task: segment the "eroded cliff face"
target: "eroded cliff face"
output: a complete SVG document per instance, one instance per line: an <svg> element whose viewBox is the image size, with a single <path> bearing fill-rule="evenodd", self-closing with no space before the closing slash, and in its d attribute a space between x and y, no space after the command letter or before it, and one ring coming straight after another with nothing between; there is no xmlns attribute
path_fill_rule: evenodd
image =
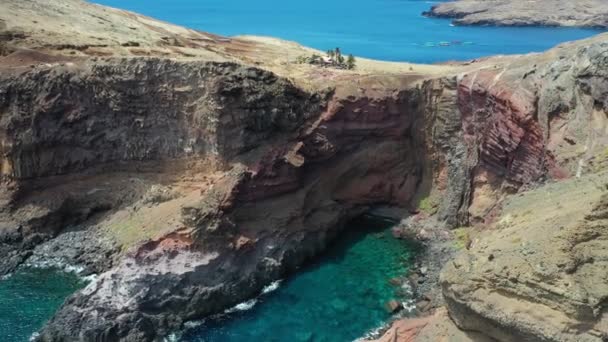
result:
<svg viewBox="0 0 608 342"><path fill-rule="evenodd" d="M465 233L460 255L445 265L439 279L450 316L439 312L423 319L396 323L381 340L430 341L442 340L477 341L489 338L501 341L603 341L607 337L605 270L604 216L607 176L605 172L607 144L605 93L606 89L606 42L597 41L588 45L567 44L542 55L517 57L505 65L466 72L453 79L435 80L429 107L434 115L432 137L442 137L430 152L436 166L432 189L451 199L439 206L438 217L442 217L446 209L466 199L459 213L475 226ZM432 152L443 147L443 155ZM455 330L452 321L463 331ZM425 232L426 239L433 233Z"/></svg>
<svg viewBox="0 0 608 342"><path fill-rule="evenodd" d="M484 118L482 132L488 133L479 150L480 162L473 175L474 191L471 213L484 207L476 200L479 194L492 194L485 190L499 179L503 186L524 185L539 177L559 180L519 195L506 198L488 230L477 237L469 249L447 265L442 273L441 283L451 318L463 329L483 333L500 341L604 341L608 336L606 319L605 238L605 207L608 178L605 172L607 140L606 121L608 117L606 103L606 44L602 42L573 50L545 66L538 66L522 73L516 69L494 76L479 74L465 89L474 109L462 111L486 116L491 108L494 114ZM513 86L513 76L523 74L518 88ZM490 106L480 106L478 100L481 93ZM509 80L511 84L501 85L501 80ZM468 123L464 115L465 131ZM496 117L496 112L507 114Z"/></svg>
<svg viewBox="0 0 608 342"><path fill-rule="evenodd" d="M571 106L584 116L585 103L597 110L597 101L588 99L603 92L602 60L593 59L584 71L593 75L579 78L580 68L569 68L570 76L561 75L569 87L567 92L554 79L555 64L532 65L524 63L499 69L484 69L453 76L423 81L412 78L406 89L378 91L372 96L332 96L322 106L321 95L299 95L296 99L305 103L292 108L312 108L310 112L302 111L302 122L264 137L264 143L257 149L223 149L217 154L226 166L208 187L181 204L181 211L175 218L181 223L168 233L132 249L114 267L81 292L72 297L43 331L41 339L58 340L66 338L151 340L180 328L184 321L214 313L256 294L266 283L283 275L322 250L338 233L344 222L375 204L393 204L415 212L418 199L428 195L440 196L438 216L453 226L474 222L492 223L495 208L505 195L547 178L562 178L576 172L595 152L586 152L568 160L558 160L554 155L573 145L564 136L573 136L600 151L604 135L576 128L592 121L596 114L565 120L560 135L550 133L551 116L541 104L553 95L551 104L566 109L561 103L582 102ZM252 127L237 123L249 117L239 116L225 128L215 129L235 135L236 147ZM573 56L576 65L585 65L578 59L587 57L586 48ZM455 318L461 311L449 306ZM269 106L261 106L260 112L268 113ZM476 329L462 323L464 329Z"/></svg>
<svg viewBox="0 0 608 342"><path fill-rule="evenodd" d="M265 284L290 272L338 237L344 222L378 204L401 207L403 215L418 211L419 201L430 198L437 207L437 217L449 227L495 223L506 196L544 181L594 173L606 166L608 71L605 36L561 47L544 54L495 58L445 69L437 74L373 74L315 69L309 66L264 64L250 59L255 52L276 56L276 45L231 40L182 29L114 9L111 14L138 29L137 38L157 37L145 52L158 58L134 57L144 52L106 39L103 47L86 46L67 57L60 39L44 49L34 45L37 51L23 49L45 36L37 31L1 37L7 44L0 69L0 151L2 178L0 224L0 273L9 272L31 255L36 259L51 250L69 249L70 253L53 252L64 261L81 263L100 277L70 298L42 331L39 340L153 341L183 327L183 322L209 315L257 294ZM508 335L508 329L521 327L524 317L506 325L484 305L503 275L491 275L480 285L472 275L448 267L442 282L451 317L464 329L479 330L501 340L511 336L553 336L550 329ZM602 311L602 289L593 288L592 315L568 317L570 326L596 319ZM575 305L549 304L565 299L553 294L542 303L568 316ZM535 296L523 280L513 287L503 287L528 301ZM8 11L37 11L30 3L8 2ZM464 264L469 270L480 270L474 248ZM87 16L104 8L86 5ZM568 283L586 284L582 274ZM93 57L113 53L131 58ZM286 75L293 68L294 81L278 76ZM483 290L470 294L471 282ZM545 278L539 277L533 286L541 287ZM75 6L71 0L55 4ZM105 32L97 25L90 32ZM62 234L68 228L77 234ZM582 296L564 302L573 304Z"/></svg>
<svg viewBox="0 0 608 342"><path fill-rule="evenodd" d="M224 162L237 155L257 149L270 138L292 133L302 124L318 113L324 101L319 95L311 95L268 72L230 63L182 62L154 59L111 59L103 61L74 60L28 67L8 67L3 69L0 85L0 100L2 148L2 208L3 212L2 247L13 262L3 263L3 271L8 271L28 255L21 250L28 250L40 241L54 236L67 226L86 221L101 212L111 212L132 204L142 198L154 184L174 184L188 176L190 186L205 188L206 177L221 169ZM137 182L125 182L129 178L139 174ZM176 189L182 194L188 189Z"/></svg>
<svg viewBox="0 0 608 342"><path fill-rule="evenodd" d="M42 332L42 340L58 340L74 338L113 340L121 339L150 340L159 338L180 327L184 321L215 313L254 295L267 283L282 276L324 249L326 244L336 236L346 221L362 213L372 204L391 204L409 208L422 178L425 152L424 137L424 115L417 115L422 109L421 88L411 88L374 97L332 98L314 120L305 123L298 131L274 144L270 138L265 148L240 154L225 161L229 166L210 187L183 204L176 218L180 223L175 231L132 249L109 271L70 299Z"/></svg>
<svg viewBox="0 0 608 342"><path fill-rule="evenodd" d="M604 341L607 335L606 300L607 293L606 282L605 238L606 172L552 184L508 200L504 210L493 230L480 234L470 249L445 266L441 280L443 291L451 317L462 329L481 332L500 341L529 340L534 341Z"/></svg>
<svg viewBox="0 0 608 342"><path fill-rule="evenodd" d="M603 69L595 57L586 68L571 68L567 77L559 70L568 89L553 80L555 64L532 65L528 62L497 68L487 68L425 81L404 75L403 89L377 89L370 95L340 95L342 90L311 94L268 72L227 63L186 63L155 59L124 59L74 63L14 71L5 79L3 97L6 109L5 180L12 185L10 213L16 239L30 244L4 243L14 248L17 261L26 257L34 242L54 236L67 224L79 223L97 230L119 245L109 269L83 291L72 296L42 332L41 340L98 339L154 340L180 328L184 321L214 313L256 294L265 284L285 274L320 251L337 235L344 222L375 204L393 204L415 212L417 201L425 196L440 196L438 216L452 226L486 221L503 195L548 177L564 177L579 170L580 160L589 161L591 152L561 161L553 156L574 139L599 148L605 136L576 128L593 120L580 108L589 102L595 111L603 93ZM547 103L565 110L561 115L582 115L565 121L558 135L551 132L555 111ZM150 201L150 187L158 185L170 188L170 195ZM110 175L105 191L95 191L100 174ZM126 174L143 178L143 184L121 184ZM20 213L35 202L32 218L24 220ZM153 223L147 217L159 212L168 217ZM41 192L48 202L33 201ZM134 230L135 238L123 236L124 231ZM588 58L582 51L573 58ZM78 192L70 191L78 180ZM578 108L574 114L564 108Z"/></svg>
<svg viewBox="0 0 608 342"><path fill-rule="evenodd" d="M32 70L11 72L2 80L1 99L3 116L2 139L2 176L10 181L80 172L87 168L108 163L118 164L138 161L189 158L216 155L227 158L258 147L276 133L293 131L318 112L319 97L314 98L268 72L227 63L192 63L153 59L120 59L101 61L97 63L68 62L51 67L39 66Z"/></svg>

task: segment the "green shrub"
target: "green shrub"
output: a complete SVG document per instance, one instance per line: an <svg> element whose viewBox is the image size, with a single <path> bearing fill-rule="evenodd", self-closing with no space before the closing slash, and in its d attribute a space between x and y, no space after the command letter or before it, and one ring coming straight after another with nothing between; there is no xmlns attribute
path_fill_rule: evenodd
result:
<svg viewBox="0 0 608 342"><path fill-rule="evenodd" d="M453 230L454 235L455 239L454 242L454 246L457 250L468 249L472 241L469 232L469 228L464 227L460 227Z"/></svg>
<svg viewBox="0 0 608 342"><path fill-rule="evenodd" d="M429 215L433 215L437 212L438 208L438 204L436 200L430 196L425 198L420 201L418 206L419 210Z"/></svg>
<svg viewBox="0 0 608 342"><path fill-rule="evenodd" d="M328 50L326 53L330 61L324 61L323 57L317 54L313 54L310 56L300 56L296 57L295 63L300 64L307 64L320 65L324 66L337 68L342 69L346 69L353 70L356 66L356 61L355 57L351 54L346 58L342 55L339 48L334 49L336 50Z"/></svg>
<svg viewBox="0 0 608 342"><path fill-rule="evenodd" d="M356 65L356 61L354 56L351 54L349 54L347 59L346 64L347 69L351 70L355 69Z"/></svg>

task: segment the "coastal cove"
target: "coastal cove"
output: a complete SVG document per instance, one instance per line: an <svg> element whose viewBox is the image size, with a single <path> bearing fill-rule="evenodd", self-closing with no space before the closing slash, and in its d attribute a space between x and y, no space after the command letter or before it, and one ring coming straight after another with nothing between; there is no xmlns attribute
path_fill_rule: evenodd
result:
<svg viewBox="0 0 608 342"><path fill-rule="evenodd" d="M228 36L245 35L268 36L289 40L324 51L338 47L344 51L362 57L390 61L404 61L418 63L434 63L458 60L462 61L486 56L506 54L520 54L544 51L560 43L589 37L603 31L594 29L543 27L527 27L453 26L450 19L426 18L421 14L437 2L421 0L338 0L332 1L314 0L303 2L282 2L279 6L275 0L248 1L244 0L183 0L165 1L129 0L95 0L100 4L129 10L191 28Z"/></svg>
<svg viewBox="0 0 608 342"><path fill-rule="evenodd" d="M363 336L386 323L391 315L384 306L393 299L410 306L413 299L409 286L390 282L406 274L418 247L407 241L394 238L390 232L395 223L377 218L363 217L348 224L341 238L330 246L327 252L299 270L295 275L269 285L258 298L247 301L227 310L226 314L216 315L201 322L191 322L180 341L190 342L269 341L350 341ZM54 269L24 268L0 280L0 336L11 342L25 342L49 319L64 300L75 291L85 286L86 282L75 274Z"/></svg>
<svg viewBox="0 0 608 342"><path fill-rule="evenodd" d="M385 324L392 315L385 306L390 300L398 300L408 311L413 307L413 297L408 283L396 283L395 279L403 279L411 265L417 249L414 243L397 239L391 235L391 228L396 224L376 218L364 217L347 224L339 240L332 243L324 254L316 258L286 279L269 285L258 298L240 304L224 313L205 320L198 326L187 331L181 340L185 342L289 341L347 342L360 338Z"/></svg>
<svg viewBox="0 0 608 342"><path fill-rule="evenodd" d="M497 0L513 8L499 13L505 26L457 26L461 13L423 17L422 12L456 3L477 14L471 0L436 3L417 0L344 0L277 3L273 0L161 0L0 0L0 281L0 342L235 342L246 341L345 342L512 341L607 342L608 338L608 89L608 4L585 0L585 12L565 0L543 0L542 7L524 8L528 0ZM566 27L548 27L555 18ZM544 27L532 26L543 16Z"/></svg>

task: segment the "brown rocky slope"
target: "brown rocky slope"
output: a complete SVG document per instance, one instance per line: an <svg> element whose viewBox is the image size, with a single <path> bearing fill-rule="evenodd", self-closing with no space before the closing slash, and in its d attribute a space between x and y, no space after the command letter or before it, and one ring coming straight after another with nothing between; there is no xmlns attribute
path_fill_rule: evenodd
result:
<svg viewBox="0 0 608 342"><path fill-rule="evenodd" d="M430 197L438 201L438 217L450 227L485 222L496 213L496 204L507 194L549 178L557 179L594 172L603 167L606 142L606 36L569 44L539 55L494 58L456 66L413 66L414 72L402 73L399 65L366 61L355 72L318 68L284 61L285 51L310 51L291 43L250 38L229 39L181 28L131 13L75 1L8 1L0 4L2 51L0 65L0 128L2 163L0 250L6 255L0 265L5 274L46 245L59 241L74 232L86 232L71 246L81 252L75 261L66 252L56 257L83 263L100 277L70 298L42 331L40 340L153 341L181 328L185 321L214 313L256 294L265 284L291 271L339 235L342 223L378 204L391 204L414 212L420 199ZM63 40L61 23L67 20L80 22L81 30ZM104 20L86 23L97 16L109 18L122 29L109 30ZM448 300L451 315L458 315L458 307ZM447 298L459 296L445 284ZM66 9L81 9L82 16ZM26 13L36 24L23 20ZM461 324L462 328L486 331Z"/></svg>

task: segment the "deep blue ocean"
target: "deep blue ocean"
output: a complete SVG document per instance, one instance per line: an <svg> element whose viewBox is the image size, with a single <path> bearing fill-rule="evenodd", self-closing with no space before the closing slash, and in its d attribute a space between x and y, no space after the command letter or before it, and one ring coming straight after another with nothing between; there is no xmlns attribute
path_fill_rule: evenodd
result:
<svg viewBox="0 0 608 342"><path fill-rule="evenodd" d="M561 28L454 27L450 25L450 20L425 18L420 14L437 2L418 0L311 0L303 1L247 0L93 0L106 5L131 10L164 20L192 28L229 36L246 34L272 36L294 41L324 51L337 47L341 48L343 52L352 53L358 56L384 60L430 63L452 60L467 60L488 55L539 52L550 48L561 42L584 38L601 32L593 29ZM450 42L458 41L465 44L445 46L439 46L440 42Z"/></svg>

